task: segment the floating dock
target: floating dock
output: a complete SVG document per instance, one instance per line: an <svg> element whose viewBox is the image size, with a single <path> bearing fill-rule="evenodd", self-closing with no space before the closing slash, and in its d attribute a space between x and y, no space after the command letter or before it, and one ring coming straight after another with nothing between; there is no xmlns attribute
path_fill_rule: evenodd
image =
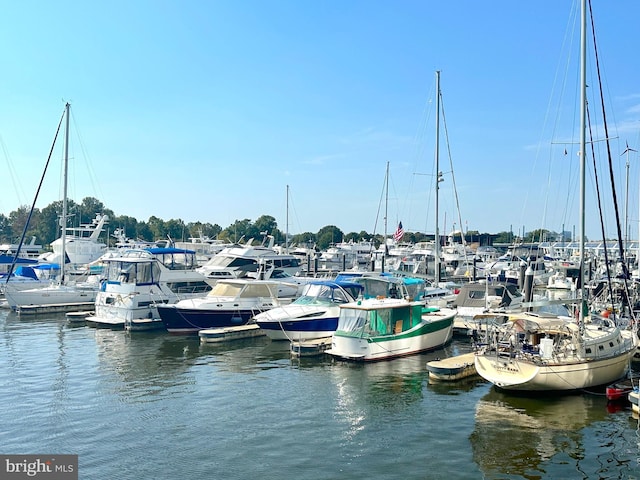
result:
<svg viewBox="0 0 640 480"><path fill-rule="evenodd" d="M324 354L326 350L330 348L331 346L332 337L325 337L323 338L301 341L292 341L290 345L291 355L297 357L303 357L318 356Z"/></svg>
<svg viewBox="0 0 640 480"><path fill-rule="evenodd" d="M75 311L67 312L66 315L67 323L77 325L85 324L88 316L93 315L94 312L91 309L86 311Z"/></svg>
<svg viewBox="0 0 640 480"><path fill-rule="evenodd" d="M25 305L16 307L16 313L19 315L29 315L51 313L67 313L71 311L89 311L95 308L95 302L81 302L79 303L67 303L59 304L37 305Z"/></svg>
<svg viewBox="0 0 640 480"><path fill-rule="evenodd" d="M434 380L449 381L453 381L472 376L477 374L475 366L475 353L471 352L456 356L428 362L426 366L429 373L429 378Z"/></svg>
<svg viewBox="0 0 640 480"><path fill-rule="evenodd" d="M256 324L247 324L245 325L200 330L198 333L201 343L220 343L235 340L266 336L265 332Z"/></svg>

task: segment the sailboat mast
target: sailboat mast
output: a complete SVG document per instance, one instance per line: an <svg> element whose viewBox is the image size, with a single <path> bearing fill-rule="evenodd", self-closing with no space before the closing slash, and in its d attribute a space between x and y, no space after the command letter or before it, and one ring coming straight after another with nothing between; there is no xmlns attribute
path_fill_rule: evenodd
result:
<svg viewBox="0 0 640 480"><path fill-rule="evenodd" d="M585 274L585 219L586 159L586 61L586 0L581 0L581 21L580 54L580 164L580 272L580 279L579 284L580 296L579 325L581 333L584 333L584 313L586 305Z"/></svg>
<svg viewBox="0 0 640 480"><path fill-rule="evenodd" d="M286 188L286 223L285 244L285 253L288 254L289 252L288 240L289 234L288 225L289 227L289 185L287 185Z"/></svg>
<svg viewBox="0 0 640 480"><path fill-rule="evenodd" d="M382 263L381 270L383 274L385 271L385 265L388 247L387 242L387 237L388 229L387 231L388 223L388 195L389 173L389 161L387 161L386 173L385 178L385 203L384 226L384 248L382 256Z"/></svg>
<svg viewBox="0 0 640 480"><path fill-rule="evenodd" d="M440 246L439 223L439 184L442 178L441 172L439 170L439 136L440 98L440 71L436 71L436 111L435 134L435 170L436 174L435 183L435 244L434 255L435 259L434 274L434 280L436 285L438 285L440 281Z"/></svg>
<svg viewBox="0 0 640 480"><path fill-rule="evenodd" d="M63 209L60 223L61 223L62 258L60 267L61 271L61 282L65 282L66 241L67 211L68 206L67 201L68 175L68 155L69 133L69 118L70 104L66 102L65 109L65 134L64 153L63 198Z"/></svg>

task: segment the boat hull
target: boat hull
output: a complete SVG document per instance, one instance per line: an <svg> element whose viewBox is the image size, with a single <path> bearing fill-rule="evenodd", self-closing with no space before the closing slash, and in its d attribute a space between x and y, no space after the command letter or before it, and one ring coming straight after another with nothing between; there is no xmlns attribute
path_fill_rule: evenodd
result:
<svg viewBox="0 0 640 480"><path fill-rule="evenodd" d="M221 310L182 308L173 305L158 306L158 312L165 329L171 333L185 333L183 334L196 333L203 329L207 329L243 325L248 323L250 319L258 313L255 309L237 310L239 309L231 310L227 309Z"/></svg>
<svg viewBox="0 0 640 480"><path fill-rule="evenodd" d="M278 341L300 341L328 337L334 333L338 324L338 317L329 317L331 318L305 319L303 320L299 319L276 321L256 321L260 327L270 339Z"/></svg>
<svg viewBox="0 0 640 480"><path fill-rule="evenodd" d="M631 353L597 360L542 364L518 358L493 353L475 356L475 366L478 374L499 388L506 390L521 391L569 391L606 385L625 376L628 372Z"/></svg>

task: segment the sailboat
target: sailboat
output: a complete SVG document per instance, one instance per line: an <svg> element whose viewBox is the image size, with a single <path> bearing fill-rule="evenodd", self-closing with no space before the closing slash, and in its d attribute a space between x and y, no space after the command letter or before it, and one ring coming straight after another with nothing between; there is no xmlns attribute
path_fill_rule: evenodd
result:
<svg viewBox="0 0 640 480"><path fill-rule="evenodd" d="M364 297L345 304L341 304L337 328L332 337L331 348L324 352L338 358L356 361L376 361L411 355L439 348L446 344L452 339L454 319L457 313L455 309L433 306L429 306L423 298L418 298L401 289L396 279L382 276L369 278L365 276L356 280L365 285ZM436 215L436 286L439 282L439 241ZM436 74L436 87L438 102L440 94L438 70ZM436 139L436 168L438 164L438 143ZM439 117L436 126L436 137L438 137ZM436 184L436 198L437 194L438 178ZM436 200L436 212L438 207Z"/></svg>
<svg viewBox="0 0 640 480"><path fill-rule="evenodd" d="M630 362L637 348L638 338L635 324L629 329L622 330L613 319L593 313L586 315L588 309L583 273L579 279L580 301L575 317L549 316L527 312L513 315L503 326L496 326L491 332L487 343L476 353L475 364L477 373L500 389L520 391L569 391L607 385L625 376L629 370ZM585 272L585 233L586 105L586 0L581 1L580 143L580 269Z"/></svg>
<svg viewBox="0 0 640 480"><path fill-rule="evenodd" d="M61 256L60 265L60 274L56 282L46 286L20 290L11 287L10 283L6 284L4 291L5 297L10 308L21 313L36 312L36 307L51 308L61 311L93 306L99 287L98 278L93 276L82 282L69 281L66 269L67 223L68 212L67 207L67 188L68 170L69 124L70 104L66 103L63 115L65 119L64 164L64 180L62 217L60 221L62 233L60 240L59 251ZM97 227L91 234L99 234L106 219L106 216L98 218Z"/></svg>

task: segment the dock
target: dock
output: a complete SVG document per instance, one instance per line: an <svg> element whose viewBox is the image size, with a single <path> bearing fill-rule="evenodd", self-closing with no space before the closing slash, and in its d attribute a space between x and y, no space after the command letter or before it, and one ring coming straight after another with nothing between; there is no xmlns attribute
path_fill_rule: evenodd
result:
<svg viewBox="0 0 640 480"><path fill-rule="evenodd" d="M256 323L236 326L207 329L200 330L198 333L201 343L220 343L235 340L266 336L265 332Z"/></svg>
<svg viewBox="0 0 640 480"><path fill-rule="evenodd" d="M72 325L78 325L85 324L88 316L93 315L93 310L87 310L85 311L81 310L79 311L71 311L66 313L67 324L68 323Z"/></svg>
<svg viewBox="0 0 640 480"><path fill-rule="evenodd" d="M25 305L16 307L15 311L19 315L29 315L53 313L67 313L71 311L88 311L93 310L95 306L95 302L80 302L78 303L48 304L44 305Z"/></svg>
<svg viewBox="0 0 640 480"><path fill-rule="evenodd" d="M318 356L324 354L326 350L331 347L332 337L321 338L301 341L292 341L290 345L291 355L297 357L305 357Z"/></svg>
<svg viewBox="0 0 640 480"><path fill-rule="evenodd" d="M453 381L473 376L477 374L475 366L475 352L467 353L439 360L427 362L426 366L429 373L429 378L434 380L447 381Z"/></svg>

